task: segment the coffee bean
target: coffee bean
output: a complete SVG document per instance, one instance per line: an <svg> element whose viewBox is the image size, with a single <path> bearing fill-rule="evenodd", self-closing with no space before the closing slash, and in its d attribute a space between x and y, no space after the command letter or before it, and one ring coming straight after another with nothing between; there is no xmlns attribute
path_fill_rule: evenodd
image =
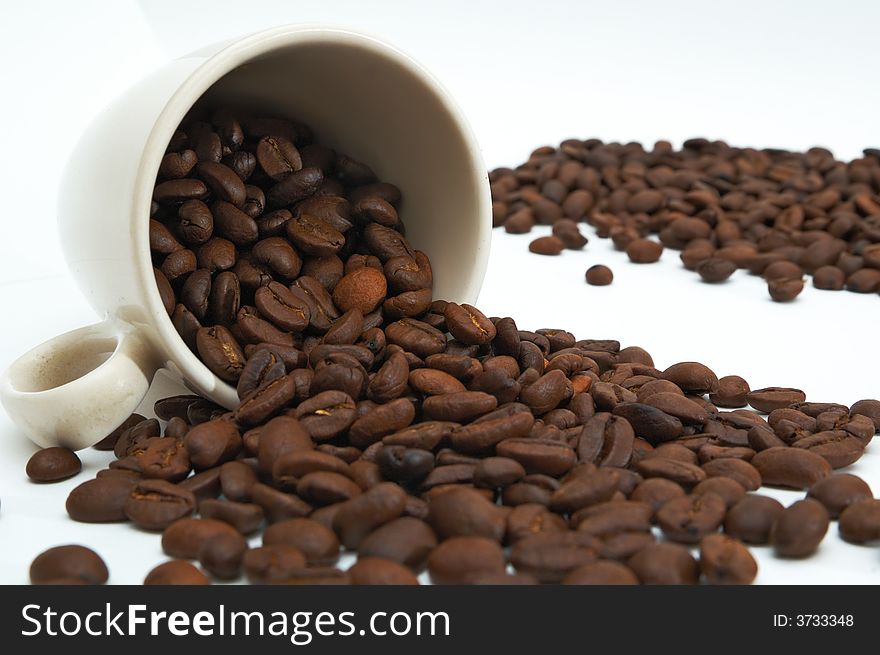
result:
<svg viewBox="0 0 880 655"><path fill-rule="evenodd" d="M548 532L533 535L520 539L513 544L510 553L510 561L518 572L533 575L540 583L559 583L574 570L597 559L600 543L595 537L581 532L566 532L558 533Z"/></svg>
<svg viewBox="0 0 880 655"><path fill-rule="evenodd" d="M731 508L727 515L724 525L725 532L745 542L753 544L765 544L769 542L771 529L777 518L783 511L783 506L775 499L764 496L748 494Z"/></svg>
<svg viewBox="0 0 880 655"><path fill-rule="evenodd" d="M251 485L249 492L251 501L263 508L268 523L274 523L288 519L308 516L314 508L296 495L282 492L267 485L258 482Z"/></svg>
<svg viewBox="0 0 880 655"><path fill-rule="evenodd" d="M704 536L700 542L700 567L703 575L709 584L725 584L742 585L751 584L757 575L757 564L747 548L741 543L732 538L722 534L713 534Z"/></svg>
<svg viewBox="0 0 880 655"><path fill-rule="evenodd" d="M533 240L529 245L529 251L536 254L553 256L558 255L565 249L565 245L563 241L556 236L544 236Z"/></svg>
<svg viewBox="0 0 880 655"><path fill-rule="evenodd" d="M79 473L83 465L79 458L71 449L60 447L50 447L38 451L27 461L26 472L29 478L35 482L54 482L70 478Z"/></svg>
<svg viewBox="0 0 880 655"><path fill-rule="evenodd" d="M223 380L227 382L236 382L240 376L245 364L245 356L240 346L230 332L222 326L215 326L211 328L201 328L198 332L196 338L199 355L210 370Z"/></svg>
<svg viewBox="0 0 880 655"><path fill-rule="evenodd" d="M124 507L132 489L136 485L136 480L116 477L102 477L84 482L73 489L68 496L66 503L66 509L69 516L76 521L94 523L123 521L127 520Z"/></svg>
<svg viewBox="0 0 880 655"><path fill-rule="evenodd" d="M627 256L629 257L631 262L640 264L649 263L653 263L659 261L663 251L663 246L655 241L644 239L636 239L625 248Z"/></svg>
<svg viewBox="0 0 880 655"><path fill-rule="evenodd" d="M841 468L850 465L859 459L864 451L864 443L858 438L853 436L842 430L828 430L798 439L792 444L793 447L808 450L825 458L833 468Z"/></svg>
<svg viewBox="0 0 880 655"><path fill-rule="evenodd" d="M199 559L199 554L207 543L217 539L222 535L232 535L240 537L234 528L226 523L211 519L184 518L170 524L163 532L161 543L163 551L170 557L182 559Z"/></svg>
<svg viewBox="0 0 880 655"><path fill-rule="evenodd" d="M731 479L735 481L748 491L755 491L768 480L763 479L763 474L761 470L751 463L734 458L718 458L703 463L702 468L708 477L722 477Z"/></svg>
<svg viewBox="0 0 880 655"><path fill-rule="evenodd" d="M334 529L340 536L340 540L346 548L355 548L375 529L399 517L404 510L406 495L398 486L392 483L381 483L349 501L338 512L333 523Z"/></svg>
<svg viewBox="0 0 880 655"><path fill-rule="evenodd" d="M831 467L825 459L818 455L807 450L781 447L774 447L762 451L756 454L751 463L759 472L764 484L801 489L807 489L817 482L829 476L831 472Z"/></svg>
<svg viewBox="0 0 880 655"><path fill-rule="evenodd" d="M604 265L594 265L588 268L585 275L587 283L594 286L606 286L611 284L613 280L613 273L611 269Z"/></svg>
<svg viewBox="0 0 880 655"><path fill-rule="evenodd" d="M361 557L379 557L402 564L414 570L420 570L424 565L428 556L437 545L437 537L431 527L423 521L415 518L404 516L384 524L373 531L362 541L358 549Z"/></svg>
<svg viewBox="0 0 880 655"><path fill-rule="evenodd" d="M760 412L768 414L774 410L790 406L795 403L803 402L805 399L805 394L801 390L788 388L774 387L770 387L762 389L754 390L747 394L748 403L754 408Z"/></svg>
<svg viewBox="0 0 880 655"><path fill-rule="evenodd" d="M252 584L273 584L285 582L306 567L306 559L302 552L294 546L286 544L278 544L250 549L244 555L242 564L245 575Z"/></svg>
<svg viewBox="0 0 880 655"><path fill-rule="evenodd" d="M496 335L495 326L476 308L468 304L460 305L453 303L447 303L444 313L448 330L455 338L467 344L480 345L490 342Z"/></svg>
<svg viewBox="0 0 880 655"><path fill-rule="evenodd" d="M866 399L855 402L850 409L851 415L862 415L872 420L876 431L880 431L880 401L871 399Z"/></svg>
<svg viewBox="0 0 880 655"><path fill-rule="evenodd" d="M719 381L716 375L704 365L696 362L681 362L666 369L662 374L662 378L675 384L686 393L698 395L715 393L719 388Z"/></svg>
<svg viewBox="0 0 880 655"><path fill-rule="evenodd" d="M649 544L629 559L627 565L636 575L643 584L656 584L671 585L696 584L699 577L699 566L686 548L678 544L664 542L660 543Z"/></svg>
<svg viewBox="0 0 880 655"><path fill-rule="evenodd" d="M804 287L804 283L802 279L798 278L779 278L768 281L768 290L772 299L777 302L788 302L793 300L800 294Z"/></svg>
<svg viewBox="0 0 880 655"><path fill-rule="evenodd" d="M280 181L289 174L301 169L303 165L300 153L293 142L281 136L264 136L258 142L256 148L256 159L263 171L271 178L276 181Z"/></svg>
<svg viewBox="0 0 880 655"><path fill-rule="evenodd" d="M223 495L229 500L243 502L249 501L251 488L257 481L257 476L253 468L239 461L234 461L223 464L220 468L220 472L219 479Z"/></svg>
<svg viewBox="0 0 880 655"><path fill-rule="evenodd" d="M462 584L479 575L503 573L506 566L504 552L496 541L482 537L466 536L447 539L434 549L428 558L427 566L433 584Z"/></svg>
<svg viewBox="0 0 880 655"><path fill-rule="evenodd" d="M450 490L436 497L429 504L429 512L427 521L435 531L440 539L461 536L478 536L493 539L499 542L503 539L506 528L505 516L502 510L475 491L464 488Z"/></svg>
<svg viewBox="0 0 880 655"><path fill-rule="evenodd" d="M714 283L722 282L728 279L736 270L737 266L734 262L718 257L709 257L698 264L695 270L705 282Z"/></svg>
<svg viewBox="0 0 880 655"><path fill-rule="evenodd" d="M209 585L210 581L207 576L191 563L183 560L171 560L157 566L150 571L145 578L143 584L148 586L159 585L177 585L198 586Z"/></svg>
<svg viewBox="0 0 880 655"><path fill-rule="evenodd" d="M693 495L698 496L704 493L711 492L721 497L724 501L728 509L737 503L746 493L746 489L738 482L731 478L717 476L719 477L710 477L696 485L692 491Z"/></svg>
<svg viewBox="0 0 880 655"><path fill-rule="evenodd" d="M99 555L92 550L78 545L65 545L51 548L38 555L33 561L30 567L29 576L32 584L82 584L95 585L104 584L108 579L109 575L107 567Z"/></svg>
<svg viewBox="0 0 880 655"><path fill-rule="evenodd" d="M334 532L314 520L305 518L294 518L281 521L267 527L263 535L263 546L287 545L297 548L310 566L326 566L333 565L339 557L340 544L339 540Z"/></svg>
<svg viewBox="0 0 880 655"><path fill-rule="evenodd" d="M618 562L603 560L597 560L583 565L573 570L563 578L562 584L571 585L637 585L639 581L635 574L626 566Z"/></svg>
<svg viewBox="0 0 880 655"><path fill-rule="evenodd" d="M636 465L636 471L646 478L660 477L674 482L688 489L693 487L707 477L707 473L701 468L693 464L662 457L653 458L640 460Z"/></svg>
<svg viewBox="0 0 880 655"><path fill-rule="evenodd" d="M880 500L872 499L864 499L853 502L842 511L839 518L839 527L841 537L848 542L860 544L880 540Z"/></svg>
<svg viewBox="0 0 880 655"><path fill-rule="evenodd" d="M810 556L815 552L826 533L829 525L829 515L822 504L812 499L805 499L794 503L779 514L770 531L770 542L778 556L792 558L801 558Z"/></svg>
<svg viewBox="0 0 880 655"><path fill-rule="evenodd" d="M748 403L748 396L750 389L748 382L739 376L732 375L720 378L717 391L709 394L709 400L718 407L733 408L745 407Z"/></svg>
<svg viewBox="0 0 880 655"><path fill-rule="evenodd" d="M357 309L363 314L367 314L373 311L385 298L387 291L387 282L385 276L381 271L368 267L364 267L355 270L344 276L336 285L333 292L333 301L343 311L348 311L352 309Z"/></svg>
<svg viewBox="0 0 880 655"><path fill-rule="evenodd" d="M407 568L395 562L375 557L365 557L361 556L358 560L348 571L353 585L419 585L418 581L414 574Z"/></svg>
<svg viewBox="0 0 880 655"><path fill-rule="evenodd" d="M203 568L217 578L224 580L231 580L237 578L241 573L243 557L248 549L247 541L237 532L222 532L205 542L199 550L197 558Z"/></svg>
<svg viewBox="0 0 880 655"><path fill-rule="evenodd" d="M857 476L850 474L836 474L819 481L809 487L807 497L815 499L823 504L832 519L837 519L848 506L859 501L873 498L872 491L866 482Z"/></svg>
<svg viewBox="0 0 880 655"><path fill-rule="evenodd" d="M132 490L124 505L125 515L137 526L147 530L161 531L173 522L191 514L195 510L196 502L195 495L190 491L163 480L141 480Z"/></svg>
<svg viewBox="0 0 880 655"><path fill-rule="evenodd" d="M627 420L634 430L636 435L646 439L650 443L654 445L677 438L683 434L683 425L680 419L650 405L633 402L624 402L614 406L613 414Z"/></svg>
<svg viewBox="0 0 880 655"><path fill-rule="evenodd" d="M220 520L233 526L240 534L247 535L254 533L262 526L264 519L264 511L260 506L252 503L241 503L227 500L207 499L199 504L199 513L203 518Z"/></svg>
<svg viewBox="0 0 880 655"><path fill-rule="evenodd" d="M713 492L706 492L699 495L684 496L670 500L657 511L657 520L666 537L671 540L686 543L694 543L700 540L703 536L716 530L720 525L724 518L726 506L724 499Z"/></svg>

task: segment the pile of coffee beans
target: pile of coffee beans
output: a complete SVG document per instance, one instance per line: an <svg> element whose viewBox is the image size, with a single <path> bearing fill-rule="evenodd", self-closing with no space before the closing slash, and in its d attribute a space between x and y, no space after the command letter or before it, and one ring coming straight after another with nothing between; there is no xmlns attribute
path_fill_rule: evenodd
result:
<svg viewBox="0 0 880 655"><path fill-rule="evenodd" d="M240 404L231 412L195 395L158 400L153 418L134 415L98 444L117 459L68 494L68 516L80 522L124 522L158 534L169 559L146 575L146 584L200 584L243 577L254 583L329 584L414 584L423 569L434 583L515 584L751 583L758 568L746 544L772 544L781 558L813 554L834 518L844 538L861 544L879 536L877 503L866 483L851 475L832 473L857 461L880 426L880 400L863 400L853 406L808 402L801 390L777 387L752 390L741 376L721 377L700 362L682 362L659 370L646 350L605 339L580 339L563 329L521 330L511 317L488 317L473 306L433 299L430 262L407 242L397 210L402 194L390 184L378 182L368 167L314 143L310 129L300 124L223 109L188 119L171 143L155 187L151 243L160 293L182 337L209 368L238 389ZM60 547L36 558L31 581L100 583L108 578L99 557L82 547ZM40 451L27 466L35 480L60 479L77 468L74 454ZM583 247L585 241L574 222L558 225L537 250ZM788 508L757 492L763 484L806 490L807 497ZM650 261L656 247L632 240L633 257ZM357 563L345 571L336 566L342 551L357 553ZM591 275L594 285L611 282L610 270L598 268Z"/></svg>
<svg viewBox="0 0 880 655"><path fill-rule="evenodd" d="M510 318L490 319L471 306L446 303L440 327L398 321L378 329L386 344L362 364L347 360L358 346L334 344L321 364L295 369L264 381L231 413L195 395L158 400L152 420L135 415L101 443L119 458L68 494L67 512L81 522L129 521L142 530L161 532L162 550L172 559L148 573L146 584L201 584L244 577L254 583L335 584L415 584L422 569L438 584L695 584L750 584L758 567L747 546L771 544L779 557L804 559L815 552L834 519L844 540L860 544L880 540L880 504L864 480L840 470L857 461L880 427L880 400L862 400L852 406L807 401L800 390L787 388L752 389L740 376L720 377L700 362L682 362L660 370L646 351L607 340L580 340L564 330L523 331ZM33 582L101 582L107 579L99 558L82 547L61 547L40 555L32 567ZM788 507L758 492L763 485L806 491L805 497ZM357 564L345 571L335 566L343 551L357 552ZM250 547L248 539L261 533L260 546ZM293 399L277 390L292 384Z"/></svg>
<svg viewBox="0 0 880 655"><path fill-rule="evenodd" d="M588 222L600 238L608 238L635 263L658 262L665 247L681 251L683 265L709 283L724 282L739 268L765 277L772 300L791 301L803 290L805 273L817 289L874 293L880 291L880 149L866 149L863 157L849 162L837 161L828 149L814 147L803 153L774 149L734 148L721 141L696 138L685 141L681 150L675 150L669 142L659 141L648 151L640 143L605 143L596 139L563 141L558 148L547 146L534 150L527 161L514 169L500 168L490 172L494 225L514 234L528 233L535 225L553 225L553 235L534 240L528 248L537 254L558 255L566 248L584 247L559 237L557 226L567 235L577 230L577 222Z"/></svg>

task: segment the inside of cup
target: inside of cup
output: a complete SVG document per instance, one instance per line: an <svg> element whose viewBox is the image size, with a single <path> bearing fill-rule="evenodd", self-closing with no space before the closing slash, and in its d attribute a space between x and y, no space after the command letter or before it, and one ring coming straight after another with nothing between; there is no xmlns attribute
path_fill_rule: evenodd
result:
<svg viewBox="0 0 880 655"><path fill-rule="evenodd" d="M473 151L438 87L414 69L404 57L362 38L315 39L290 43L231 70L210 87L196 105L215 107L225 105L241 106L257 112L306 122L315 132L317 141L368 164L382 180L396 184L403 192L402 216L408 240L431 257L434 275L434 297L474 303L481 282L488 239L480 221L488 217L479 201L488 188L484 170L476 170Z"/></svg>

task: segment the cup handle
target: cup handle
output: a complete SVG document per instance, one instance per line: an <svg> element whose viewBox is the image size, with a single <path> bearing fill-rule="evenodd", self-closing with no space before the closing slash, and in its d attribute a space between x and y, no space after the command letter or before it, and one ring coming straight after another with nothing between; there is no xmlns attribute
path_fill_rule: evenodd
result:
<svg viewBox="0 0 880 655"><path fill-rule="evenodd" d="M76 450L91 446L105 437L133 413L146 395L153 378L160 365L154 349L131 324L112 318L100 323L60 335L34 348L12 363L0 378L0 401L13 421L33 441L42 447L63 446Z"/></svg>

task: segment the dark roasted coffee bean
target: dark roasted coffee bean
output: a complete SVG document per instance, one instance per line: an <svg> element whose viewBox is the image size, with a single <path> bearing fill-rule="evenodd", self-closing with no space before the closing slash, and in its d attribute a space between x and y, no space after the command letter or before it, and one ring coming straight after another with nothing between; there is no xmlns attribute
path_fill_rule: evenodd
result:
<svg viewBox="0 0 880 655"><path fill-rule="evenodd" d="M137 526L147 530L161 531L177 520L193 513L196 506L196 498L192 492L179 486L163 480L141 480L132 490L124 505L125 515Z"/></svg>
<svg viewBox="0 0 880 655"><path fill-rule="evenodd" d="M214 224L213 216L207 205L199 199L191 199L182 203L178 209L178 220L177 231L184 242L192 246L196 246L207 242L213 234Z"/></svg>
<svg viewBox="0 0 880 655"><path fill-rule="evenodd" d="M638 473L647 478L661 477L672 481L689 490L707 477L706 472L700 467L690 463L657 456L656 458L642 459L635 466Z"/></svg>
<svg viewBox="0 0 880 655"><path fill-rule="evenodd" d="M200 357L212 372L226 382L237 382L245 365L245 356L239 345L228 329L222 326L215 326L211 328L202 328L198 331L196 339Z"/></svg>
<svg viewBox="0 0 880 655"><path fill-rule="evenodd" d="M617 562L605 560L597 560L583 565L573 570L562 579L562 584L571 585L634 585L639 584L639 580L632 570L623 564Z"/></svg>
<svg viewBox="0 0 880 655"><path fill-rule="evenodd" d="M871 498L856 501L845 508L841 513L839 519L840 534L843 539L851 543L861 544L880 540L880 500Z"/></svg>
<svg viewBox="0 0 880 655"><path fill-rule="evenodd" d="M827 532L829 525L829 516L823 505L814 499L805 499L794 503L779 514L770 532L770 542L773 546L776 554L782 557L797 558L808 557L814 553Z"/></svg>
<svg viewBox="0 0 880 655"><path fill-rule="evenodd" d="M80 584L95 585L104 584L108 579L109 573L105 563L99 555L92 550L78 545L65 545L51 548L38 555L31 564L29 572L29 577L32 584Z"/></svg>
<svg viewBox="0 0 880 655"><path fill-rule="evenodd" d="M424 450L407 448L403 446L384 445L377 456L376 461L380 471L384 478L404 485L408 485L418 483L428 475L434 467L434 455L430 451Z"/></svg>
<svg viewBox="0 0 880 655"><path fill-rule="evenodd" d="M496 541L482 537L464 536L445 540L431 552L427 562L427 567L433 584L465 584L478 575L503 573L506 565L504 553L501 547Z"/></svg>
<svg viewBox="0 0 880 655"><path fill-rule="evenodd" d="M868 484L860 478L851 474L835 474L817 482L809 488L807 497L817 500L823 504L832 519L836 519L849 505L862 500L874 498L872 492Z"/></svg>
<svg viewBox="0 0 880 655"><path fill-rule="evenodd" d="M70 449L61 447L50 447L38 451L27 461L26 472L29 478L35 482L55 482L69 478L80 472L82 464L78 456Z"/></svg>
<svg viewBox="0 0 880 655"><path fill-rule="evenodd" d="M558 255L565 249L565 244L561 239L556 236L544 236L533 240L529 245L529 251L536 254L553 256Z"/></svg>
<svg viewBox="0 0 880 655"><path fill-rule="evenodd" d="M756 491L765 481L762 471L755 466L748 462L734 458L718 458L703 463L702 468L708 477L724 477L732 479L739 483L746 491Z"/></svg>
<svg viewBox="0 0 880 655"><path fill-rule="evenodd" d="M630 423L636 435L645 439L654 445L677 438L683 434L683 426L681 420L653 406L641 403L623 402L615 406L613 410L614 415L624 418Z"/></svg>
<svg viewBox="0 0 880 655"><path fill-rule="evenodd" d="M663 246L659 243L646 239L636 239L629 244L626 248L627 255L633 263L653 263L659 260L663 251Z"/></svg>
<svg viewBox="0 0 880 655"><path fill-rule="evenodd" d="M723 498L712 492L707 492L699 495L691 495L673 499L669 501L659 509L656 516L658 524L663 531L665 537L673 541L684 543L697 543L704 536L717 530L723 521L726 513L726 504Z"/></svg>
<svg viewBox="0 0 880 655"><path fill-rule="evenodd" d="M732 261L718 257L710 257L700 262L696 267L696 271L705 282L714 283L722 282L728 279L737 269L737 265Z"/></svg>
<svg viewBox="0 0 880 655"><path fill-rule="evenodd" d="M112 432L109 435L93 446L97 450L113 450L121 437L128 429L146 420L141 414L133 414L128 418ZM172 416L167 416L162 420L169 420ZM158 415L159 411L154 409Z"/></svg>
<svg viewBox="0 0 880 655"><path fill-rule="evenodd" d="M294 518L275 523L266 529L263 536L263 546L287 545L295 547L302 553L310 566L326 566L333 565L339 557L340 543L335 533L316 521L306 518Z"/></svg>
<svg viewBox="0 0 880 655"><path fill-rule="evenodd" d="M242 564L245 575L252 584L272 584L285 582L306 567L306 559L302 552L294 546L286 544L278 544L274 545L266 545L248 550L243 557Z"/></svg>
<svg viewBox="0 0 880 655"><path fill-rule="evenodd" d="M312 167L306 167L287 175L268 190L266 196L268 207L277 208L290 205L313 195L324 180L322 170Z"/></svg>
<svg viewBox="0 0 880 655"><path fill-rule="evenodd" d="M682 362L669 367L662 374L663 379L672 382L685 392L699 395L716 392L719 387L719 381L716 375L704 365L696 362Z"/></svg>
<svg viewBox="0 0 880 655"><path fill-rule="evenodd" d="M284 363L277 354L268 349L260 349L248 358L237 385L237 392L239 399L243 399L265 384L284 376L286 372Z"/></svg>
<svg viewBox="0 0 880 655"><path fill-rule="evenodd" d="M196 470L212 468L234 458L242 448L241 434L232 422L222 419L215 419L200 424L192 428L186 435L183 441L191 463Z"/></svg>
<svg viewBox="0 0 880 655"><path fill-rule="evenodd" d="M752 494L747 494L728 510L724 523L724 532L746 543L759 545L769 543L771 529L779 515L783 512L784 508L778 501L767 496Z"/></svg>
<svg viewBox="0 0 880 655"><path fill-rule="evenodd" d="M221 482L220 475L222 466L197 473L181 481L178 486L193 493L198 501L219 496L221 492Z"/></svg>
<svg viewBox="0 0 880 655"><path fill-rule="evenodd" d="M566 532L560 533L546 532L525 537L516 541L510 550L510 561L518 572L530 574L543 583L557 583L574 570L597 559L601 544L597 538L582 532Z"/></svg>
<svg viewBox="0 0 880 655"><path fill-rule="evenodd" d="M658 543L648 545L629 559L627 564L643 584L696 584L699 576L699 568L697 563L685 547L672 543Z"/></svg>
<svg viewBox="0 0 880 655"><path fill-rule="evenodd" d="M759 472L764 484L801 489L807 489L817 482L831 475L831 467L824 458L808 450L782 447L774 447L757 453L751 463Z"/></svg>
<svg viewBox="0 0 880 655"><path fill-rule="evenodd" d="M435 531L440 539L446 539L458 536L479 536L493 539L499 542L503 539L506 529L506 516L503 510L493 503L488 501L475 490L464 488L454 488L433 498L429 504L429 512L427 521Z"/></svg>
<svg viewBox="0 0 880 655"><path fill-rule="evenodd" d="M369 534L361 543L358 550L361 557L379 557L400 563L414 570L420 570L424 565L428 556L437 545L437 538L431 527L422 520L404 516L387 523L381 526Z"/></svg>
<svg viewBox="0 0 880 655"><path fill-rule="evenodd" d="M476 308L468 304L460 305L453 303L448 303L444 312L447 327L450 333L457 339L465 343L479 345L486 344L496 337L496 327Z"/></svg>
<svg viewBox="0 0 880 655"><path fill-rule="evenodd" d="M349 501L336 515L333 522L334 528L340 536L340 540L346 548L355 548L375 529L399 517L404 510L406 499L406 494L400 487L392 483L381 483Z"/></svg>
<svg viewBox="0 0 880 655"><path fill-rule="evenodd" d="M173 585L202 586L210 584L210 579L201 571L191 563L183 560L171 560L154 567L145 578L143 584L148 586L159 585Z"/></svg>
<svg viewBox="0 0 880 655"><path fill-rule="evenodd" d="M220 483L223 495L229 500L243 502L249 501L251 497L250 492L252 487L257 481L257 476L253 468L242 462L238 461L224 463L220 468Z"/></svg>
<svg viewBox="0 0 880 655"><path fill-rule="evenodd" d="M115 477L101 477L83 483L74 488L67 497L66 508L69 517L76 521L93 523L123 521L128 520L124 510L127 499L138 480Z"/></svg>
<svg viewBox="0 0 880 655"><path fill-rule="evenodd" d="M880 401L871 399L860 400L853 404L850 410L851 415L862 415L872 420L876 431L880 431Z"/></svg>
<svg viewBox="0 0 880 655"><path fill-rule="evenodd" d="M700 543L700 567L703 575L709 584L724 584L743 585L750 584L756 577L758 568L757 564L749 551L743 544L728 536L721 534L712 534L703 537Z"/></svg>
<svg viewBox="0 0 880 655"><path fill-rule="evenodd" d="M303 165L300 152L292 142L282 136L264 136L258 142L256 148L256 159L263 171L271 178L276 181L280 181L289 174L301 169Z"/></svg>
<svg viewBox="0 0 880 655"><path fill-rule="evenodd" d="M613 273L611 269L604 265L594 265L588 268L585 275L587 283L594 286L606 286L611 284L613 280Z"/></svg>

